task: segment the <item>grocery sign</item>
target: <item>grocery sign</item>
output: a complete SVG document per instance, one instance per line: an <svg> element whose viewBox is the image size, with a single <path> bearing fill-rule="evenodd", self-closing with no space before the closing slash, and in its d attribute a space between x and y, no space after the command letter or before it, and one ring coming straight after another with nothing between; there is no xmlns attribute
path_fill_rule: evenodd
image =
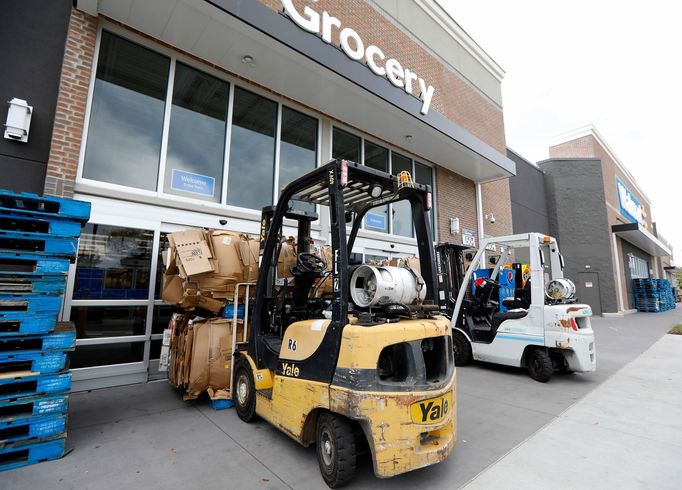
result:
<svg viewBox="0 0 682 490"><path fill-rule="evenodd" d="M333 29L338 29L341 48L347 56L356 61L365 61L368 67L378 76L387 78L393 85L418 98L423 103L420 111L423 115L427 115L434 93L434 87L427 84L425 80L393 58L386 60L386 56L380 48L374 45L365 46L364 42L356 31L349 27L342 27L339 19L324 11L320 14L308 6L304 6L303 13L298 12L294 6L292 0L280 0L287 15L301 28L316 35L321 35L321 39L326 43L331 44ZM415 95L417 88L420 95Z"/></svg>

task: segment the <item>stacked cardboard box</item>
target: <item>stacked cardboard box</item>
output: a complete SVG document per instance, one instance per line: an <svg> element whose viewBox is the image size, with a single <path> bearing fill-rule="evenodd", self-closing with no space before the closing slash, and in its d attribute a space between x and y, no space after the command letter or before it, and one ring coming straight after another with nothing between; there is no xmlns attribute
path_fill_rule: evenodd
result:
<svg viewBox="0 0 682 490"><path fill-rule="evenodd" d="M0 190L0 471L24 466L61 457L65 447L68 400L71 383L67 352L73 350L76 342L76 330L71 322L57 322L63 299L70 262L75 261L81 227L90 217L90 203L24 193L18 194Z"/></svg>
<svg viewBox="0 0 682 490"><path fill-rule="evenodd" d="M228 399L230 395L228 388L230 384L233 344L244 340L243 322L239 321L235 332L233 320L225 318L212 318L206 319L198 317L193 318L188 314L174 314L170 323L170 360L168 368L169 380L172 385L182 390L184 400L196 398L203 392L207 392L212 399Z"/></svg>
<svg viewBox="0 0 682 490"><path fill-rule="evenodd" d="M165 303L181 308L184 312L174 314L165 333L161 355L160 369L168 371L168 378L171 384L181 390L185 399L195 398L206 391L213 401L230 399L229 391L234 344L246 341L243 322L246 288L236 286L243 283L255 283L258 275L259 241L247 235L222 230L202 229L193 229L170 234L168 238L168 248L163 252L164 270L162 298ZM256 289L251 287L248 294L252 296Z"/></svg>
<svg viewBox="0 0 682 490"><path fill-rule="evenodd" d="M162 298L165 303L181 307L186 310L201 308L217 315L223 307L234 300L235 286L239 283L252 283L256 281L258 274L259 242L250 236L222 230L207 230L188 230L168 235L169 248L162 253L165 268L162 292Z"/></svg>

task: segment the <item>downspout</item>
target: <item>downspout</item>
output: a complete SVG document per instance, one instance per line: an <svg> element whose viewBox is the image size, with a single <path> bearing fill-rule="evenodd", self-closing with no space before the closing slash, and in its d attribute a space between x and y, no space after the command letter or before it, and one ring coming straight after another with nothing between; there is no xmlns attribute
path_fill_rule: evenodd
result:
<svg viewBox="0 0 682 490"><path fill-rule="evenodd" d="M612 233L613 253L614 260L615 264L616 274L616 281L618 293L617 300L618 298L619 312L623 312L625 309L624 307L623 290L621 282L620 259L617 246L616 235Z"/></svg>
<svg viewBox="0 0 682 490"><path fill-rule="evenodd" d="M478 181L475 186L476 196L476 211L477 215L478 231L477 229L479 248L484 237L484 229L483 216L484 218L482 203L482 189L481 185ZM486 268L486 256L485 252L481 255L480 264L480 268Z"/></svg>

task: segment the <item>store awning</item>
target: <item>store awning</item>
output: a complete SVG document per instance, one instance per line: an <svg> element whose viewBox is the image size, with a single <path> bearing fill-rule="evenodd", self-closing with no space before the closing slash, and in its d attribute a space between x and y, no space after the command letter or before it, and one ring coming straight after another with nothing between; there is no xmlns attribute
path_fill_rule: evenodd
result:
<svg viewBox="0 0 682 490"><path fill-rule="evenodd" d="M392 85L386 78L378 77L363 64L349 58L338 48L301 29L288 18L257 1L229 0L182 0L171 2L164 0L77 0L77 7L93 15L100 14L124 24L294 100L433 162L477 182L497 180L515 175L516 167L513 161L432 108L424 115L420 114L421 101ZM248 55L254 60L247 64L242 60Z"/></svg>
<svg viewBox="0 0 682 490"><path fill-rule="evenodd" d="M629 223L627 224L614 225L610 228L614 234L639 248L652 256L667 256L672 255L672 250L656 237L638 223Z"/></svg>

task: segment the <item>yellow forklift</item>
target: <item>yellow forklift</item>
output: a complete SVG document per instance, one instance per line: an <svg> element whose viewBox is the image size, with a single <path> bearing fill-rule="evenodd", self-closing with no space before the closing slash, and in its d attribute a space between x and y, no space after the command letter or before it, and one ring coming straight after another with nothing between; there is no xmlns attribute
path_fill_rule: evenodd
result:
<svg viewBox="0 0 682 490"><path fill-rule="evenodd" d="M233 396L238 416L247 423L260 416L303 445L315 444L321 474L330 488L342 486L354 477L358 456L371 453L375 474L382 479L443 461L453 450L456 438L455 369L449 320L439 313L433 243L428 212L431 206L431 187L412 182L406 171L398 177L350 161L335 160L293 181L283 190L277 206L263 209L261 224L262 259L249 327L248 346L235 354ZM420 259L420 270L349 263L355 240L367 211L377 207L382 213L389 204L404 200L410 203ZM278 262L283 227L297 227L297 258L288 278L278 277ZM331 265L315 252L311 232L312 223L318 220L316 208L329 213ZM317 294L321 281L331 281L331 293Z"/></svg>

